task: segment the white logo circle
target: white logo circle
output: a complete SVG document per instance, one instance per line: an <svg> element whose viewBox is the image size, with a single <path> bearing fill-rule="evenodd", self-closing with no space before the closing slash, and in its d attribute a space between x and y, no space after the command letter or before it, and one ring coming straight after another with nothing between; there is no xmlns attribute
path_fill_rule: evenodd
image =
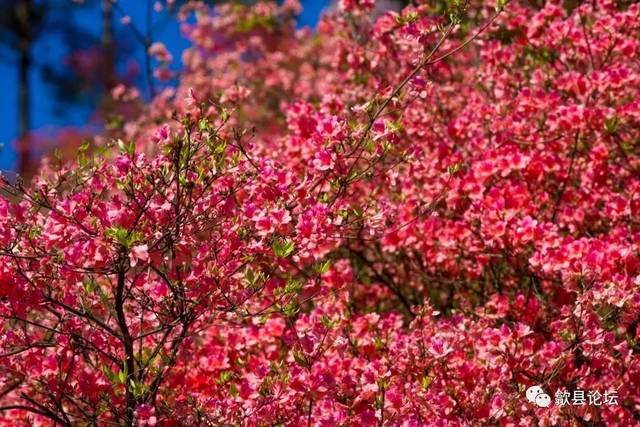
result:
<svg viewBox="0 0 640 427"><path fill-rule="evenodd" d="M526 397L529 402L534 404L539 407L543 407L545 408L550 406L551 402L551 397L547 394L544 391L539 385L535 385L530 387L526 390Z"/></svg>

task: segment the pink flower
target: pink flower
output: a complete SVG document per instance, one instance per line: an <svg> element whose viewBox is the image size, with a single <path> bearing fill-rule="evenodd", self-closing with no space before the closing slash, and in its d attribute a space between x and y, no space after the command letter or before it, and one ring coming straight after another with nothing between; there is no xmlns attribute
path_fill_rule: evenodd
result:
<svg viewBox="0 0 640 427"><path fill-rule="evenodd" d="M159 66L161 67L157 67L154 71L154 77L162 81L166 81L171 79L173 75L173 73L169 67L165 66Z"/></svg>
<svg viewBox="0 0 640 427"><path fill-rule="evenodd" d="M334 156L327 150L321 150L316 153L312 162L314 168L320 171L324 171L332 169L334 166Z"/></svg>
<svg viewBox="0 0 640 427"><path fill-rule="evenodd" d="M111 94L114 99L115 100L119 100L125 93L127 89L125 85L121 84L119 84L113 88L111 92Z"/></svg>
<svg viewBox="0 0 640 427"><path fill-rule="evenodd" d="M220 103L234 103L241 102L251 94L251 90L244 86L238 85L234 85L226 90L220 99Z"/></svg>
<svg viewBox="0 0 640 427"><path fill-rule="evenodd" d="M131 267L135 267L140 262L147 262L149 259L148 246L146 244L142 245L132 246L129 256L130 262Z"/></svg>
<svg viewBox="0 0 640 427"><path fill-rule="evenodd" d="M172 61L172 56L169 52L164 44L160 42L154 42L149 46L148 50L148 54L155 58L161 62L168 63Z"/></svg>
<svg viewBox="0 0 640 427"><path fill-rule="evenodd" d="M157 419L155 415L155 408L146 404L144 404L137 407L135 412L138 422L143 426L147 426L152 427L157 424Z"/></svg>
<svg viewBox="0 0 640 427"><path fill-rule="evenodd" d="M169 70L170 52L159 42L150 47L158 77L176 79L146 101L134 87L115 86L107 126L94 137L65 134L51 142L35 134L20 139L16 148L45 152L60 147L28 180L0 180L0 373L3 383L20 387L0 396L0 416L0 426L44 422L25 409L40 401L80 425L91 424L95 408L106 408L104 422L129 415L138 426L210 423L217 425L295 425L341 426L398 425L563 425L579 417L597 426L636 425L640 394L640 323L640 151L640 4L595 0L568 9L559 1L509 2L497 19L461 50L455 50L492 18L495 2L467 2L471 29L449 32L430 64L416 68L438 41L447 18L420 1L394 12L384 12L384 1L341 0L336 13L324 15L315 32L295 26L296 2L259 2L254 6L220 4L213 12L199 2L187 2L179 13L182 33L191 41L179 73ZM550 395L572 384L586 391L619 392L619 405L538 407L523 402L522 390L538 383ZM73 56L84 76L97 75L100 56L96 50ZM121 81L135 82L134 68Z"/></svg>
<svg viewBox="0 0 640 427"><path fill-rule="evenodd" d="M346 12L361 12L375 8L375 0L339 0L339 7Z"/></svg>

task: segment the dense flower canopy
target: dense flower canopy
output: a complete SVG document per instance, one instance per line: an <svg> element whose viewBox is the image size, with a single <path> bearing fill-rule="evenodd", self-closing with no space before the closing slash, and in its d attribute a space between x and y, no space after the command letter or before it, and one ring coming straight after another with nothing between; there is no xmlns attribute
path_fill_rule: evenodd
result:
<svg viewBox="0 0 640 427"><path fill-rule="evenodd" d="M184 30L194 45L183 54L184 69L177 88L168 88L144 106L133 88L117 87L113 94L122 113L69 164L47 163L31 184L3 182L0 207L0 425L337 426L640 425L640 5L607 0L578 3L527 1L414 2L400 13L373 14L374 0L345 0L312 31L295 29L297 1L217 6L216 10L191 2L181 12ZM579 389L617 394L617 404L537 407L525 399L525 389L538 384L549 393ZM160 65L156 74L161 80L173 58L161 43L149 49Z"/></svg>

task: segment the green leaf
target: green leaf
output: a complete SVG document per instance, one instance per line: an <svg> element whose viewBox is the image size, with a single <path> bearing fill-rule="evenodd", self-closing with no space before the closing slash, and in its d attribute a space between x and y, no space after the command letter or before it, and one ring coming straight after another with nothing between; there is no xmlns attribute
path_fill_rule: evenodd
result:
<svg viewBox="0 0 640 427"><path fill-rule="evenodd" d="M300 281L293 279L289 279L286 284L284 291L285 294L296 294L302 289L303 285Z"/></svg>
<svg viewBox="0 0 640 427"><path fill-rule="evenodd" d="M146 390L146 386L142 383L137 382L132 379L130 379L130 385L129 389L133 394L135 397L139 397L145 394Z"/></svg>
<svg viewBox="0 0 640 427"><path fill-rule="evenodd" d="M127 237L127 230L121 227L117 226L109 228L106 231L106 236L115 240L124 245L125 245L126 242L128 238Z"/></svg>
<svg viewBox="0 0 640 427"><path fill-rule="evenodd" d="M230 393L232 397L236 397L239 395L239 391L236 385L232 383L229 387L229 393Z"/></svg>
<svg viewBox="0 0 640 427"><path fill-rule="evenodd" d="M448 167L448 173L451 175L455 175L461 169L461 165L460 163L456 163Z"/></svg>
<svg viewBox="0 0 640 427"><path fill-rule="evenodd" d="M88 163L86 155L85 156L84 152L79 152L77 156L77 161L80 168L84 168L87 164Z"/></svg>
<svg viewBox="0 0 640 427"><path fill-rule="evenodd" d="M332 329L337 323L338 322L331 319L331 318L326 315L324 315L321 317L321 321L324 326L328 329Z"/></svg>
<svg viewBox="0 0 640 427"><path fill-rule="evenodd" d="M113 115L115 116L112 116L107 119L106 128L110 130L114 130L122 128L125 122L124 118L123 117L118 115Z"/></svg>
<svg viewBox="0 0 640 427"><path fill-rule="evenodd" d="M254 270L250 268L248 268L245 274L245 278L250 285L254 284L256 280L256 276Z"/></svg>
<svg viewBox="0 0 640 427"><path fill-rule="evenodd" d="M403 130L404 126L401 120L402 119L399 119L394 121L390 120L385 120L385 125L388 130L393 133L397 133Z"/></svg>
<svg viewBox="0 0 640 427"><path fill-rule="evenodd" d="M121 151L130 155L131 157L135 152L135 144L136 143L132 142L129 144L125 144L123 140L119 138L116 142L118 147Z"/></svg>
<svg viewBox="0 0 640 427"><path fill-rule="evenodd" d="M118 226L108 228L105 232L106 236L115 240L122 245L126 247L130 247L142 238L141 233L137 232L131 232L124 228L119 226Z"/></svg>
<svg viewBox="0 0 640 427"><path fill-rule="evenodd" d="M388 153L392 147L392 144L388 141L383 141L382 145L383 151L384 153Z"/></svg>
<svg viewBox="0 0 640 427"><path fill-rule="evenodd" d="M380 350L384 348L385 346L384 342L378 337L375 337L374 340L374 345L377 350Z"/></svg>
<svg viewBox="0 0 640 427"><path fill-rule="evenodd" d="M216 381L220 384L224 384L228 382L232 379L233 373L230 371L224 371L220 373L220 377L218 381Z"/></svg>
<svg viewBox="0 0 640 427"><path fill-rule="evenodd" d="M330 194L325 192L320 195L319 200L322 203L328 203L330 200Z"/></svg>
<svg viewBox="0 0 640 427"><path fill-rule="evenodd" d="M391 382L390 379L386 378L382 377L384 378L379 378L377 381L377 383L380 389L388 389Z"/></svg>
<svg viewBox="0 0 640 427"><path fill-rule="evenodd" d="M316 264L315 268L317 273L321 275L322 275L329 271L329 270L331 266L331 262L330 260L326 260L317 264Z"/></svg>
<svg viewBox="0 0 640 427"><path fill-rule="evenodd" d="M201 132L209 130L210 126L209 127L209 122L206 118L202 118L198 123L198 127Z"/></svg>
<svg viewBox="0 0 640 427"><path fill-rule="evenodd" d="M104 375L113 383L115 383L118 379L117 375L107 366L103 364L100 368Z"/></svg>
<svg viewBox="0 0 640 427"><path fill-rule="evenodd" d="M604 128L607 133L611 134L615 134L617 131L619 126L619 122L618 118L614 116L614 117L609 118L605 119L604 124Z"/></svg>
<svg viewBox="0 0 640 427"><path fill-rule="evenodd" d="M574 333L569 330L564 330L559 333L560 337L565 341L569 343L573 342L575 340L576 336Z"/></svg>
<svg viewBox="0 0 640 427"><path fill-rule="evenodd" d="M304 354L297 350L294 350L293 353L294 360L301 366L305 367L308 366L308 362Z"/></svg>
<svg viewBox="0 0 640 427"><path fill-rule="evenodd" d="M35 239L39 237L41 233L41 228L38 226L33 226L33 227L29 229L28 235L30 239Z"/></svg>
<svg viewBox="0 0 640 427"><path fill-rule="evenodd" d="M294 241L281 239L277 239L273 241L272 247L273 251L276 256L281 258L285 258L292 254L295 248Z"/></svg>
<svg viewBox="0 0 640 427"><path fill-rule="evenodd" d="M221 118L223 122L225 122L229 119L230 115L229 111L225 108L223 108L221 114Z"/></svg>
<svg viewBox="0 0 640 427"><path fill-rule="evenodd" d="M292 317L296 315L298 312L300 308L296 302L292 301L284 307L283 311L284 315L288 317Z"/></svg>
<svg viewBox="0 0 640 427"><path fill-rule="evenodd" d="M222 154L225 150L227 146L227 144L224 140L216 145L213 152L214 152L214 154L218 155Z"/></svg>
<svg viewBox="0 0 640 427"><path fill-rule="evenodd" d="M96 282L92 279L87 280L89 281L84 281L83 283L85 292L88 294L92 293L95 289L96 285Z"/></svg>
<svg viewBox="0 0 640 427"><path fill-rule="evenodd" d="M371 153L375 151L376 147L376 143L372 139L368 139L363 145L363 148L369 152Z"/></svg>
<svg viewBox="0 0 640 427"><path fill-rule="evenodd" d="M87 140L81 144L78 148L78 151L83 152L87 151L89 149L90 145L90 141Z"/></svg>
<svg viewBox="0 0 640 427"><path fill-rule="evenodd" d="M432 381L432 378L428 376L424 376L422 379L421 384L423 389L426 390L428 389Z"/></svg>

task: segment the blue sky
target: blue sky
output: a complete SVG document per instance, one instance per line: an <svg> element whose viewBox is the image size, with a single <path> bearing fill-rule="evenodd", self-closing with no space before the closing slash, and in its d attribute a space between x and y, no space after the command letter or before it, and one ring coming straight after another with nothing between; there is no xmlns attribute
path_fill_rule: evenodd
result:
<svg viewBox="0 0 640 427"><path fill-rule="evenodd" d="M45 133L53 132L58 128L72 126L81 126L89 123L93 108L86 105L64 104L62 110L55 100L51 87L42 77L38 67L34 67L30 75L31 91L31 111L32 129ZM18 132L18 79L17 56L4 47L0 52L0 171L12 171L16 160L13 144ZM32 49L36 64L59 64L68 53L67 44L61 37L46 33L40 37ZM154 31L154 39L163 41L179 63L180 53L190 44L181 36L176 20L160 17L164 15L155 14ZM67 18L76 25L97 37L100 31L100 15L99 2L95 2L93 6L76 6ZM134 39L131 30L119 22L120 16L116 11L115 26L116 37L131 46L131 58L142 65L144 57L143 49ZM304 11L299 18L299 26L314 26L323 9L328 6L331 0L303 0ZM145 31L146 1L138 0L119 0L120 6L143 31Z"/></svg>

